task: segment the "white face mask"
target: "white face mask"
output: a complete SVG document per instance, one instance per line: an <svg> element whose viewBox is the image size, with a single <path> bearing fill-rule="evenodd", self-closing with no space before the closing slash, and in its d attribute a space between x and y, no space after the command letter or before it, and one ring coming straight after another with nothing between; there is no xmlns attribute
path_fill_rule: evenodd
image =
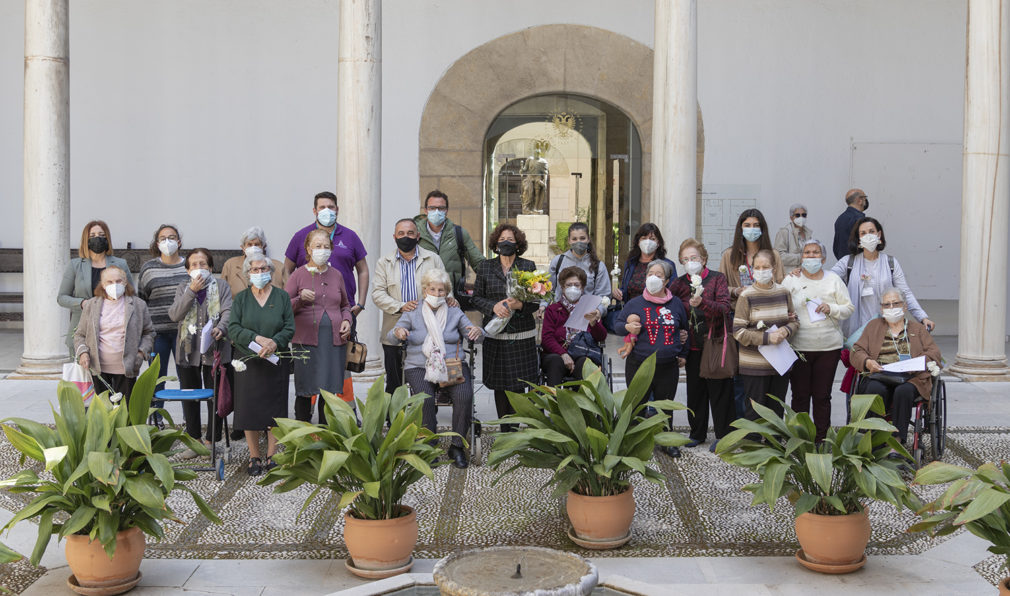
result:
<svg viewBox="0 0 1010 596"><path fill-rule="evenodd" d="M319 224L325 227L330 227L336 222L336 211L325 207L317 212L317 220Z"/></svg>
<svg viewBox="0 0 1010 596"><path fill-rule="evenodd" d="M329 249L313 249L311 252L311 256L312 260L316 265L321 266L327 263L333 250Z"/></svg>
<svg viewBox="0 0 1010 596"><path fill-rule="evenodd" d="M246 257L252 256L255 254L260 254L264 252L261 246L252 245L248 246L244 249L244 253Z"/></svg>
<svg viewBox="0 0 1010 596"><path fill-rule="evenodd" d="M170 256L176 253L179 247L179 243L176 240L166 239L159 242L158 245L159 251L165 256Z"/></svg>
<svg viewBox="0 0 1010 596"><path fill-rule="evenodd" d="M794 218L794 224L798 227L802 227L804 226L806 221L806 217L804 216L799 216Z"/></svg>
<svg viewBox="0 0 1010 596"><path fill-rule="evenodd" d="M885 320L890 323L894 323L899 321L904 318L904 309L900 307L896 307L894 308L887 308L882 310L882 315Z"/></svg>
<svg viewBox="0 0 1010 596"><path fill-rule="evenodd" d="M190 270L189 275L193 280L197 280L199 278L208 279L211 275L211 271L204 269L200 268Z"/></svg>
<svg viewBox="0 0 1010 596"><path fill-rule="evenodd" d="M571 302L577 302L581 297L583 292L581 288L573 286L565 287L564 292L565 297Z"/></svg>
<svg viewBox="0 0 1010 596"><path fill-rule="evenodd" d="M822 266L822 262L820 258L803 258L802 261L802 266L806 271L812 275L816 273L821 270Z"/></svg>
<svg viewBox="0 0 1010 596"><path fill-rule="evenodd" d="M754 269L753 272L753 278L755 282L761 284L766 285L772 282L773 274L773 269L768 269L758 270Z"/></svg>
<svg viewBox="0 0 1010 596"><path fill-rule="evenodd" d="M111 283L105 285L105 290L106 294L110 299L115 300L122 296L125 292L125 284L119 283Z"/></svg>
<svg viewBox="0 0 1010 596"><path fill-rule="evenodd" d="M438 296L428 295L424 298L426 303L433 308L438 308L442 306L446 301L444 297Z"/></svg>
<svg viewBox="0 0 1010 596"><path fill-rule="evenodd" d="M647 255L655 253L658 247L658 244L654 239L644 238L639 241L639 247L642 253Z"/></svg>
<svg viewBox="0 0 1010 596"><path fill-rule="evenodd" d="M687 261L684 266L689 275L696 275L700 273L704 267L703 263L699 261Z"/></svg>
<svg viewBox="0 0 1010 596"><path fill-rule="evenodd" d="M654 275L649 275L646 280L646 288L650 293L655 294L659 293L663 288L663 280L661 277Z"/></svg>
<svg viewBox="0 0 1010 596"><path fill-rule="evenodd" d="M860 239L860 246L865 249L870 251L874 251L879 244L879 239L878 235L874 234L865 234Z"/></svg>

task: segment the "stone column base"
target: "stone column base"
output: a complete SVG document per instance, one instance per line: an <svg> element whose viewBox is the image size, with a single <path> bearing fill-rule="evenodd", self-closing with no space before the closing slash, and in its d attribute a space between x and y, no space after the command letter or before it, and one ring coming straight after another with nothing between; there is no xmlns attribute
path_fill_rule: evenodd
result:
<svg viewBox="0 0 1010 596"><path fill-rule="evenodd" d="M994 359L977 359L959 355L955 358L955 363L945 371L960 378L965 381L976 382L987 382L991 381L1000 382L1010 382L1010 367L1008 367L1006 358Z"/></svg>
<svg viewBox="0 0 1010 596"><path fill-rule="evenodd" d="M371 384L381 375L385 372L385 370L382 359L370 352L366 359L366 365L365 370L359 373L352 373L354 382Z"/></svg>
<svg viewBox="0 0 1010 596"><path fill-rule="evenodd" d="M8 379L17 380L58 380L62 378L63 369L63 365L71 360L65 356L60 357L38 358L23 356L19 367L11 374L7 376Z"/></svg>

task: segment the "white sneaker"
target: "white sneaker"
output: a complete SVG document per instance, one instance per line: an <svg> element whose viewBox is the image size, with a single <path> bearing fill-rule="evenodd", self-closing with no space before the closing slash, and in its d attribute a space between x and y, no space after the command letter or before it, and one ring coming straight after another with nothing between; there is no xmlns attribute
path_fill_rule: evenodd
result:
<svg viewBox="0 0 1010 596"><path fill-rule="evenodd" d="M192 459L197 457L199 455L193 449L188 448L181 452L180 457L184 459Z"/></svg>

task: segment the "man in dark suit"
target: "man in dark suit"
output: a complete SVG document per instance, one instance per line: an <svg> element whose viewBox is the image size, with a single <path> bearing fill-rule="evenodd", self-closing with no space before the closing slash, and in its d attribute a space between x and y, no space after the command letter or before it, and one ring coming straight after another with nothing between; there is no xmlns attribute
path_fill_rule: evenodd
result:
<svg viewBox="0 0 1010 596"><path fill-rule="evenodd" d="M847 207L835 221L834 228L833 253L836 259L840 259L849 253L848 248L848 240L853 226L868 208L869 202L866 194L862 189L854 188L846 192L845 200Z"/></svg>

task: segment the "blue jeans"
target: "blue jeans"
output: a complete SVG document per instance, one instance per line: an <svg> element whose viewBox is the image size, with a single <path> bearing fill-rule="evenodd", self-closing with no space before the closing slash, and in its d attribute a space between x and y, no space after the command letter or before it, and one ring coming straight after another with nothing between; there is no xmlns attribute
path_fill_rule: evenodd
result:
<svg viewBox="0 0 1010 596"><path fill-rule="evenodd" d="M733 388L735 411L735 418L745 418L749 403L743 382L740 376L733 376Z"/></svg>
<svg viewBox="0 0 1010 596"><path fill-rule="evenodd" d="M170 353L174 357L178 332L176 329L169 331L160 331L156 333L154 344L154 353L160 357L160 364L159 377L167 375ZM160 400L152 400L152 407L160 408L164 406L164 401ZM156 392L164 389L166 383L159 383L155 389Z"/></svg>

